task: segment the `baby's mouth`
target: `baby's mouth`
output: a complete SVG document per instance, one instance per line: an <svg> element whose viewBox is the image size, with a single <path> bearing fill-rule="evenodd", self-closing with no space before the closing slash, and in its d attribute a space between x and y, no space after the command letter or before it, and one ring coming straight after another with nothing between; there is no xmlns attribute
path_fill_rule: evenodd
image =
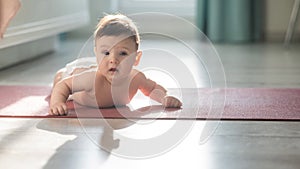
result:
<svg viewBox="0 0 300 169"><path fill-rule="evenodd" d="M110 67L109 72L113 72L113 73L118 71L118 69L116 68L111 68Z"/></svg>

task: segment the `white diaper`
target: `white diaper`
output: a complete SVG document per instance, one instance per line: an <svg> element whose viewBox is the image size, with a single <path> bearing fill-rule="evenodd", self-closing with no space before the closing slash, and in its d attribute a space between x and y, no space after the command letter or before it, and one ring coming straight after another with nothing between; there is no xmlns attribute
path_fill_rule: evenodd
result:
<svg viewBox="0 0 300 169"><path fill-rule="evenodd" d="M68 77L68 76L72 75L75 69L79 68L94 69L98 69L94 67L97 67L96 57L82 57L84 58L79 58L67 64L66 65L62 74L62 78Z"/></svg>

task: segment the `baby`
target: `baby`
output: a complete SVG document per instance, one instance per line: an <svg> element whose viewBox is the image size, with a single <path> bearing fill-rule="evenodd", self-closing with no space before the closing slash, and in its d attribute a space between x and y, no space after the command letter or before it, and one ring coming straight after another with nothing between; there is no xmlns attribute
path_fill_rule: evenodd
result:
<svg viewBox="0 0 300 169"><path fill-rule="evenodd" d="M94 64L86 58L82 58L70 63L64 68L57 72L54 80L50 103L49 115L66 115L68 111L67 109L66 102L69 97L74 101L82 105L100 108L119 106L123 106L129 103L139 89L145 95L167 107L179 108L183 105L178 99L172 96L168 96L166 89L148 78L141 72L132 67L138 65L143 52L138 50L140 41L138 30L130 18L120 14L116 15L108 15L101 19L94 34L95 43L94 50L96 57L96 64Z"/></svg>

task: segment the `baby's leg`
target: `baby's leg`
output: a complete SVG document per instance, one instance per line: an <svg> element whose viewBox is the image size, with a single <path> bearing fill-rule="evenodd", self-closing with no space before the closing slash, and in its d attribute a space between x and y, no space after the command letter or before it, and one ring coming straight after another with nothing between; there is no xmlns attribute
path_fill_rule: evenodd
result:
<svg viewBox="0 0 300 169"><path fill-rule="evenodd" d="M21 5L20 1L18 0L0 0L0 39L4 38L3 37L4 32L5 32L7 27L8 27L10 20L15 16Z"/></svg>

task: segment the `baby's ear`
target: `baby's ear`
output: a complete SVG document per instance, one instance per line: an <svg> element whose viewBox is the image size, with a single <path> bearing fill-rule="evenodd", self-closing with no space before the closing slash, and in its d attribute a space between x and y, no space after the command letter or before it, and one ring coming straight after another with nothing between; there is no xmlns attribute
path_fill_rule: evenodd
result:
<svg viewBox="0 0 300 169"><path fill-rule="evenodd" d="M134 66L137 66L139 63L142 55L142 51L138 51L136 56L136 60L135 61Z"/></svg>

